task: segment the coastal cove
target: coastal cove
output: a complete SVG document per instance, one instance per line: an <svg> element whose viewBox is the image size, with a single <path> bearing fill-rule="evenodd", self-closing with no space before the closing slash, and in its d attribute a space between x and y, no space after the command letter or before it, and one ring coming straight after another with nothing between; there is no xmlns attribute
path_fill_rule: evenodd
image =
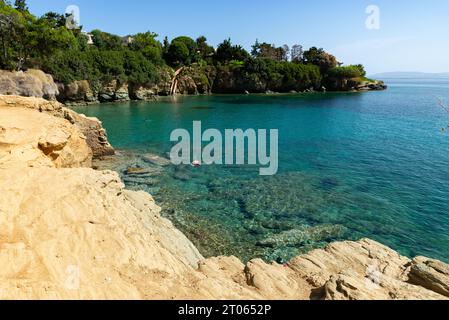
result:
<svg viewBox="0 0 449 320"><path fill-rule="evenodd" d="M257 256L269 261L285 262L293 257L337 240L356 240L365 236L380 241L407 256L427 255L449 262L449 238L446 231L449 227L449 219L444 213L449 211L449 188L445 182L449 179L449 171L446 165L449 152L449 138L439 130L447 125L447 120L437 104L437 96L449 100L449 82L440 80L430 81L408 81L388 83L390 90L364 93L321 93L290 95L221 95L167 98L157 102L135 102L96 105L74 108L77 112L100 118L108 132L111 144L118 149L118 155L95 162L95 167L117 170L129 189L148 191L162 208L162 214L173 222L199 249L203 256L234 255L246 261ZM171 147L170 132L178 128L190 129L194 120L201 120L206 128L252 128L256 129L279 128L279 173L272 177L259 177L257 168L249 166L204 166L197 168L170 165L167 159Z"/></svg>
<svg viewBox="0 0 449 320"><path fill-rule="evenodd" d="M420 256L410 259L377 242L367 239L331 243L322 250L314 250L282 264L253 259L245 263L232 256L204 258L186 236L173 226L169 220L160 216L161 209L147 192L126 189L117 172L107 170L103 171L91 169L93 155L110 153L110 146L97 119L84 117L54 101L14 96L0 96L0 184L1 238L0 255L0 299L154 299L301 300L419 300L428 299L442 300L448 297L449 265L437 260ZM148 153L144 160L160 167L168 166L168 160ZM127 168L127 174L151 174L150 168ZM326 229L319 226L304 229L310 238L313 230ZM172 201L180 199L175 195Z"/></svg>
<svg viewBox="0 0 449 320"><path fill-rule="evenodd" d="M270 318L307 311L352 314L363 318L371 302L358 313L353 302L399 300L412 303L400 304L409 311L420 302L449 302L449 68L447 36L449 1L437 0L430 5L421 2L381 1L371 4L352 0L329 2L287 0L262 4L243 1L94 1L2 0L0 8L0 301L109 301L108 310L130 311L119 301L140 301L152 314L162 312L166 317L201 318L264 316Z"/></svg>

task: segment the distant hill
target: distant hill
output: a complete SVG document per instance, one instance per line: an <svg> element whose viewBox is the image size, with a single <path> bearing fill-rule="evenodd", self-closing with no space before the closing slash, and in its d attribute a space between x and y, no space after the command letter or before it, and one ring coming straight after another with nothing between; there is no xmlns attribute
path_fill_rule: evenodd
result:
<svg viewBox="0 0 449 320"><path fill-rule="evenodd" d="M368 76L371 78L382 80L383 79L417 79L415 78L422 79L435 79L448 78L449 80L449 73L434 73L414 72L388 72L384 73L380 73Z"/></svg>

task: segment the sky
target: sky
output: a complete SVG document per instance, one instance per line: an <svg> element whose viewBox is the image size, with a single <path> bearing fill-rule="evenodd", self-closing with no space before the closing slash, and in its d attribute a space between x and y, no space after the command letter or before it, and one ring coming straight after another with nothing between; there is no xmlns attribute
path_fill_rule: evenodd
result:
<svg viewBox="0 0 449 320"><path fill-rule="evenodd" d="M97 29L120 35L134 34L139 32L150 31L157 33L161 40L166 36L171 39L177 36L184 35L195 38L201 35L206 36L210 44L215 46L227 38L249 50L256 40L281 45L301 44L306 48L313 46L321 47L337 56L338 60L346 64L364 64L369 74L399 71L432 72L449 72L449 43L448 39L449 25L449 0L270 0L89 0L28 0L29 10L36 15L41 15L49 11L64 13L68 6L74 5L79 8L81 25L85 31ZM376 6L376 10L372 11L371 6Z"/></svg>

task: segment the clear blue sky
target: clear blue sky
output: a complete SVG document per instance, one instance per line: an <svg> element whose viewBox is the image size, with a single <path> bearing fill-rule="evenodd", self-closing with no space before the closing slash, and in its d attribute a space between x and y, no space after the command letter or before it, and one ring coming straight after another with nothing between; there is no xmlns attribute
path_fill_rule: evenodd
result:
<svg viewBox="0 0 449 320"><path fill-rule="evenodd" d="M344 63L364 63L369 73L395 71L449 72L449 43L448 39L449 25L449 0L441 0L273 0L126 0L27 0L32 13L40 15L48 11L64 12L68 5L77 5L80 9L81 23L85 30L99 29L121 35L132 34L142 31L152 31L158 33L161 39L165 36L171 38L181 35L196 37L204 34L214 46L229 36L233 42L238 43L249 49L256 39L279 45L301 43L304 47L317 46L322 47L334 54ZM368 5L377 5L380 9L380 30L368 30L364 24L368 16L365 11Z"/></svg>

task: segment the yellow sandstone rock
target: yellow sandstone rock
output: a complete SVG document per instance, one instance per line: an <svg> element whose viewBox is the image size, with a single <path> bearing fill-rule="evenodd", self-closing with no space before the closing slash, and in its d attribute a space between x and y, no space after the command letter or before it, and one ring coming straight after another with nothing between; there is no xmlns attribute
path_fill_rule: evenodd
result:
<svg viewBox="0 0 449 320"><path fill-rule="evenodd" d="M0 112L0 167L28 166L69 167L87 167L91 166L92 156L92 150L87 146L85 136L74 126L67 121L35 110L7 107L1 107Z"/></svg>
<svg viewBox="0 0 449 320"><path fill-rule="evenodd" d="M16 96L0 95L0 105L15 108L20 108L36 110L40 112L70 121L73 124L83 133L86 138L87 145L92 149L92 153L95 158L114 154L114 150L107 140L107 135L101 123L98 119L84 116L77 113L65 107L57 101L50 101L40 98L32 98Z"/></svg>

